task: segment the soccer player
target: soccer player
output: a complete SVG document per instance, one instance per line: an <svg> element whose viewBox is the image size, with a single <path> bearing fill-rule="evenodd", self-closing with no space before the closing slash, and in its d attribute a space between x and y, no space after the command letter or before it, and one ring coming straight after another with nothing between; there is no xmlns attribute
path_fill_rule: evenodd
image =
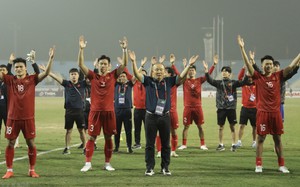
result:
<svg viewBox="0 0 300 187"><path fill-rule="evenodd" d="M35 61L35 58L36 54L35 50L31 50L29 54L27 54L27 55L26 61L31 62L31 64L35 74L39 74L40 72L39 68ZM12 53L10 56L9 61L7 65L7 69L8 73L6 74L10 75L13 75L11 71L13 63L13 61L15 58L14 54ZM17 148L21 147L19 143L19 136L16 138L15 145L14 147ZM27 73L28 75L28 72Z"/></svg>
<svg viewBox="0 0 300 187"><path fill-rule="evenodd" d="M219 151L225 151L225 146L223 143L223 139L224 127L226 119L227 118L230 125L232 140L231 151L236 151L237 147L235 144L236 143L235 124L237 123L236 116L237 94L236 89L246 84L248 80L246 76L243 81L234 80L230 79L232 69L228 66L223 66L221 69L222 76L222 80L215 80L210 76L208 72L208 68L207 63L203 61L205 71L205 75L208 83L217 88L216 97L217 117L217 123L219 127L219 144L216 150Z"/></svg>
<svg viewBox="0 0 300 187"><path fill-rule="evenodd" d="M6 126L6 132L5 136L8 140L8 144L6 148L6 156L5 154L7 169L7 173L1 178L6 179L10 178L14 175L13 170L14 146L16 138L18 137L20 131L22 131L26 141L28 147L29 167L29 176L35 178L39 177L39 176L34 169L36 161L36 149L35 145L34 140L36 134L35 129L34 115L35 95L35 86L45 78L49 73L52 65L54 54L54 48L50 48L49 53L49 60L45 72L39 74L31 75L27 75L26 60L22 58L17 58L13 60L13 64L16 76L6 75L1 72L0 75L0 80L3 81L7 88L8 102L8 114Z"/></svg>
<svg viewBox="0 0 300 187"><path fill-rule="evenodd" d="M76 123L77 127L83 147L82 148L84 154L85 145L86 141L86 137L84 129L85 123L84 117L84 113L83 108L84 110L85 94L85 89L87 88L87 84L85 80L79 80L80 71L76 68L71 68L69 71L69 76L70 80L66 80L59 76L51 72L48 74L56 81L65 88L64 94L65 96L64 109L65 107L65 125L64 127L66 131L65 138L65 148L62 153L62 154L66 155L71 153L70 150L71 136L73 128L74 122ZM40 66L41 69L44 70L43 66Z"/></svg>
<svg viewBox="0 0 300 187"><path fill-rule="evenodd" d="M105 140L104 152L105 154L105 162L104 169L108 171L114 171L115 169L111 166L110 162L112 155L113 150L112 135L116 133L116 122L114 108L114 90L115 84L119 75L123 72L127 64L128 59L127 46L127 40L125 37L121 42L120 40L120 45L123 50L123 64L119 65L117 69L110 71L110 58L104 55L98 58L99 67L98 74L95 73L87 68L87 67L84 63L84 50L86 46L86 42L83 36L80 36L79 41L79 49L78 60L79 66L85 75L91 82L91 104L89 117L88 130L89 138L86 145L86 161L84 166L81 170L82 172L86 172L92 168L91 162L94 150L94 142L99 134L100 135L101 128L102 128Z"/></svg>
<svg viewBox="0 0 300 187"><path fill-rule="evenodd" d="M138 80L142 82L146 89L146 107L145 128L146 144L145 153L146 169L145 176L152 176L154 173L155 160L154 156L155 150L154 143L155 145L155 138L158 130L160 136L162 145L161 152L162 159L161 160L161 172L165 175L172 175L169 169L170 159L170 116L169 112L171 103L170 105L171 88L177 84L181 83L187 74L188 68L196 62L198 56L194 56L190 58L189 64L183 71L180 75L171 77L165 77L165 69L163 63L157 63L152 67L153 73L152 72L153 77L148 76L144 75L138 71L136 63L136 59L134 51L130 51L129 55L132 62L133 70L135 76Z"/></svg>
<svg viewBox="0 0 300 187"><path fill-rule="evenodd" d="M240 35L237 40L246 66L256 85L257 109L257 118L256 122L258 138L257 137L256 160L256 165L255 172L260 173L263 171L262 162L263 144L267 134L271 134L275 145L275 149L278 159L279 171L283 173L289 173L289 170L285 166L283 154L283 148L281 138L282 133L283 135L283 124L280 112L280 86L281 82L297 65L300 61L300 52L298 55L291 63L291 64L284 69L277 72L273 72L273 66L274 60L272 56L266 55L261 59L263 74L261 74L254 70L253 66L249 61L246 53L244 47L244 42Z"/></svg>
<svg viewBox="0 0 300 187"><path fill-rule="evenodd" d="M145 125L145 120L146 108L145 104L146 98L146 93L145 88L141 82L137 80L134 83L133 91L133 95L134 101L133 99L134 107L134 131L135 143L132 148L133 149L142 149L140 141L141 139L141 131L142 121ZM147 75L147 71L144 69L144 64L146 63L147 59L145 56L142 60L140 69L142 74Z"/></svg>
<svg viewBox="0 0 300 187"><path fill-rule="evenodd" d="M252 77L248 77L249 84L242 86L242 105L240 113L240 126L238 134L238 140L236 145L237 147L241 147L242 146L242 142L241 140L244 133L244 129L247 124L248 119L249 120L252 127L252 143L251 147L256 149L256 111L257 113L256 104L256 87L252 79ZM242 80L245 75L245 65L241 70L238 76L238 80ZM254 59L254 57L250 59Z"/></svg>
<svg viewBox="0 0 300 187"><path fill-rule="evenodd" d="M200 140L200 146L199 146L201 150L208 150L208 149L205 143L204 132L202 126L204 123L204 119L201 100L201 96L202 84L206 81L206 77L205 76L196 78L196 66L190 66L188 73L188 77L185 81L183 85L184 103L183 120L184 128L182 134L182 145L177 149L182 150L187 148L187 142L188 130L190 126L193 122L194 121L197 126ZM214 61L213 66L210 68L209 73L211 74L213 71L215 67L218 62L218 57L216 54L213 59Z"/></svg>

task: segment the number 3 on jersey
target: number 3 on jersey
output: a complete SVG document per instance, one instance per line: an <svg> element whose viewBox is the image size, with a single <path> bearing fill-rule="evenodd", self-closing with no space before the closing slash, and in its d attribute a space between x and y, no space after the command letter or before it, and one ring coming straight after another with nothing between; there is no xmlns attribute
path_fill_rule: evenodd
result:
<svg viewBox="0 0 300 187"><path fill-rule="evenodd" d="M90 125L90 129L89 129L92 133L94 129L94 125Z"/></svg>

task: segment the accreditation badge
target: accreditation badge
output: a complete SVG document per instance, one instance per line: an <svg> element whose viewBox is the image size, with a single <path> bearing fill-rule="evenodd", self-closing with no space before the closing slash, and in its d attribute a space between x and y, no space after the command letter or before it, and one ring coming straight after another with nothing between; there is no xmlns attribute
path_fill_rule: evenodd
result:
<svg viewBox="0 0 300 187"><path fill-rule="evenodd" d="M256 98L254 94L251 94L249 100L252 102L254 102Z"/></svg>
<svg viewBox="0 0 300 187"><path fill-rule="evenodd" d="M119 100L119 104L125 104L125 93L120 93L119 95L119 99L117 100Z"/></svg>
<svg viewBox="0 0 300 187"><path fill-rule="evenodd" d="M165 109L166 100L162 99L158 99L157 104L155 111L155 114L163 116L161 115L163 115L164 107Z"/></svg>
<svg viewBox="0 0 300 187"><path fill-rule="evenodd" d="M229 102L233 102L234 100L234 99L233 95L228 95L227 97Z"/></svg>

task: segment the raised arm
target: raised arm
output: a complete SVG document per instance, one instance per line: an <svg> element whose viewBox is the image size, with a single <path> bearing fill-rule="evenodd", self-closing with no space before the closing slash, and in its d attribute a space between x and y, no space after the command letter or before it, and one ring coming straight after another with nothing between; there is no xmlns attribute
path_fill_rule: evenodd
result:
<svg viewBox="0 0 300 187"><path fill-rule="evenodd" d="M283 76L284 78L288 77L288 76L293 69L296 68L296 67L300 61L300 52L294 59L289 66L286 67L283 71Z"/></svg>
<svg viewBox="0 0 300 187"><path fill-rule="evenodd" d="M170 61L171 67L174 71L175 75L179 75L180 73L174 64L175 64L175 61L176 59L174 54L170 54Z"/></svg>
<svg viewBox="0 0 300 187"><path fill-rule="evenodd" d="M43 72L39 74L38 75L38 81L40 82L50 73L53 61L55 50L55 46L53 46L53 47L49 49L49 59L46 67L44 72Z"/></svg>
<svg viewBox="0 0 300 187"><path fill-rule="evenodd" d="M130 51L130 50L128 51L129 57L132 63L132 67L134 75L141 83L143 79L143 75L140 71L139 73L136 63L136 56L134 51Z"/></svg>
<svg viewBox="0 0 300 187"><path fill-rule="evenodd" d="M189 70L190 66L191 66L195 63L199 56L200 55L194 55L189 59L189 63L184 69L179 76L177 76L176 84L178 85L178 84L182 83L182 79L183 80L186 78L188 70Z"/></svg>
<svg viewBox="0 0 300 187"><path fill-rule="evenodd" d="M127 50L128 42L126 37L124 37L122 41L121 39L119 42L123 52L122 61L122 62L117 70L117 76L118 76L123 72L125 67L127 66L128 58L128 52Z"/></svg>
<svg viewBox="0 0 300 187"><path fill-rule="evenodd" d="M60 84L62 84L63 80L61 77L55 74L50 71L49 74L49 76L53 78L55 80ZM46 71L46 67L43 65L39 65L39 67L42 71Z"/></svg>
<svg viewBox="0 0 300 187"><path fill-rule="evenodd" d="M84 48L86 47L87 41L84 40L84 36L82 34L79 39L79 47L78 62L79 68L80 68L86 77L88 74L89 69L88 68L84 63Z"/></svg>
<svg viewBox="0 0 300 187"><path fill-rule="evenodd" d="M8 70L7 74L9 75L13 75L11 69L12 69L13 61L15 58L15 57L14 53L11 53L9 59L9 61L7 65L7 72Z"/></svg>
<svg viewBox="0 0 300 187"><path fill-rule="evenodd" d="M153 65L157 63L157 60L155 56L152 56L151 59L151 63L149 71L149 76L151 76L152 78L152 73Z"/></svg>
<svg viewBox="0 0 300 187"><path fill-rule="evenodd" d="M35 61L36 54L35 50L31 50L29 54L26 55L29 56L25 59L30 62L31 62L31 64L35 73L37 74L41 73L40 72L39 68Z"/></svg>
<svg viewBox="0 0 300 187"><path fill-rule="evenodd" d="M254 69L252 65L249 61L246 53L244 47L244 43L243 39L239 34L237 40L240 47L241 53L245 64L247 68L250 75L252 76L254 73Z"/></svg>

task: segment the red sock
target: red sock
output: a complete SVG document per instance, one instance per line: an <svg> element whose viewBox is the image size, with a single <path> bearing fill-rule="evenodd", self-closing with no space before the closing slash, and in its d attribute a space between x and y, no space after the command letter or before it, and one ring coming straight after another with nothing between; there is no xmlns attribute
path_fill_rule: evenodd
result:
<svg viewBox="0 0 300 187"><path fill-rule="evenodd" d="M113 146L112 139L107 139L109 140L105 140L105 145L104 149L105 157L105 162L109 163L111 159L113 150Z"/></svg>
<svg viewBox="0 0 300 187"><path fill-rule="evenodd" d="M256 157L256 166L262 166L262 158L260 157Z"/></svg>
<svg viewBox="0 0 300 187"><path fill-rule="evenodd" d="M157 136L156 139L156 146L157 152L160 152L161 150L161 141L160 136Z"/></svg>
<svg viewBox="0 0 300 187"><path fill-rule="evenodd" d="M182 145L185 145L185 147L187 143L187 139L183 139L182 141Z"/></svg>
<svg viewBox="0 0 300 187"><path fill-rule="evenodd" d="M36 147L28 147L28 154L29 160L30 170L34 170L35 165L36 161L37 154Z"/></svg>
<svg viewBox="0 0 300 187"><path fill-rule="evenodd" d="M204 139L200 139L200 143L201 147L203 145L205 145L205 140Z"/></svg>
<svg viewBox="0 0 300 187"><path fill-rule="evenodd" d="M86 144L86 162L91 162L94 150L94 141L90 140L88 140Z"/></svg>
<svg viewBox="0 0 300 187"><path fill-rule="evenodd" d="M285 165L284 160L284 158L283 157L279 157L278 160L278 165L280 166L284 166Z"/></svg>
<svg viewBox="0 0 300 187"><path fill-rule="evenodd" d="M6 148L6 155L5 153L6 160L6 164L8 169L12 169L13 163L14 154L14 150L13 146L12 148L8 146Z"/></svg>
<svg viewBox="0 0 300 187"><path fill-rule="evenodd" d="M171 150L174 151L176 150L178 143L178 137L179 136L175 135L173 137L172 135L171 146Z"/></svg>

